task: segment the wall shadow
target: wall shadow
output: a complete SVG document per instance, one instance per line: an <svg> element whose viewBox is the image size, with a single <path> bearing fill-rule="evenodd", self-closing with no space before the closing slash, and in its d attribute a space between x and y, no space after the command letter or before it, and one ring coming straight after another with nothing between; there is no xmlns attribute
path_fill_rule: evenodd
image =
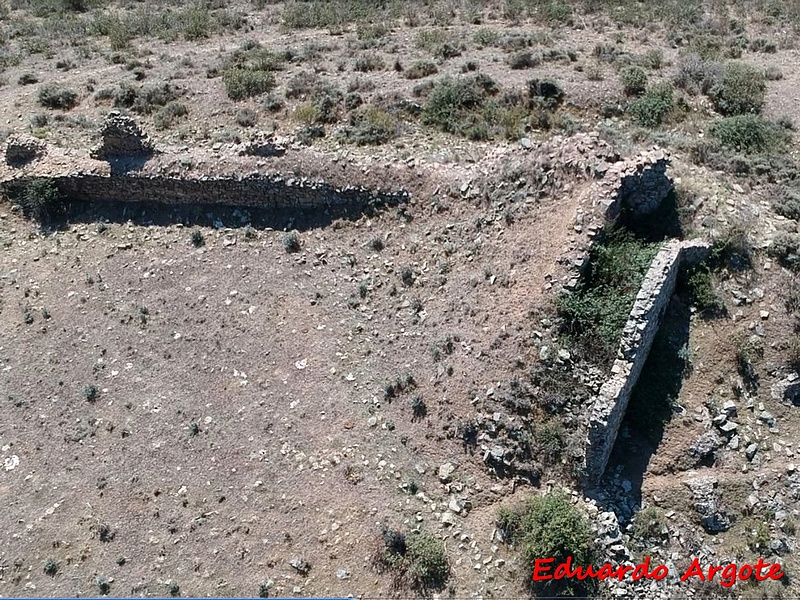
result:
<svg viewBox="0 0 800 600"><path fill-rule="evenodd" d="M356 221L363 216L371 216L395 207L399 217L409 222L412 218L404 202L393 198L389 200L375 199L371 201L327 207L297 208L261 208L236 205L195 203L175 205L153 202L92 201L73 199L60 200L57 205L48 206L41 223L43 230L55 231L68 229L72 224L89 223L132 223L138 226L167 226L180 223L187 227L241 228L249 226L255 229L294 230L301 231L325 227L338 220Z"/></svg>

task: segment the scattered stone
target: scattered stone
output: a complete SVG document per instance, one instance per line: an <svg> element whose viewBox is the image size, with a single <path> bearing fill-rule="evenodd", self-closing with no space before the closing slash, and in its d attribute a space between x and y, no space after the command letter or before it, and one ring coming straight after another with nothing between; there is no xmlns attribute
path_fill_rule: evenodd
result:
<svg viewBox="0 0 800 600"><path fill-rule="evenodd" d="M336 570L336 577L341 580L346 580L350 579L351 575L350 571L341 568Z"/></svg>
<svg viewBox="0 0 800 600"><path fill-rule="evenodd" d="M754 443L752 444L751 444L746 448L745 453L747 460L752 461L756 454L758 449L758 445Z"/></svg>
<svg viewBox="0 0 800 600"><path fill-rule="evenodd" d="M712 431L708 431L699 437L690 448L690 454L700 460L712 457L716 451L722 446L722 441L716 433Z"/></svg>
<svg viewBox="0 0 800 600"><path fill-rule="evenodd" d="M701 524L708 533L718 533L726 531L731 527L732 518L720 504L717 486L717 480L711 477L696 477L685 482L692 492L695 510L699 513Z"/></svg>
<svg viewBox="0 0 800 600"><path fill-rule="evenodd" d="M290 566L302 575L307 575L311 567L307 560L303 558L299 557L293 557L289 562Z"/></svg>
<svg viewBox="0 0 800 600"><path fill-rule="evenodd" d="M451 463L447 462L442 464L439 468L438 473L439 480L443 483L446 483L450 481L451 477L455 470L455 466Z"/></svg>

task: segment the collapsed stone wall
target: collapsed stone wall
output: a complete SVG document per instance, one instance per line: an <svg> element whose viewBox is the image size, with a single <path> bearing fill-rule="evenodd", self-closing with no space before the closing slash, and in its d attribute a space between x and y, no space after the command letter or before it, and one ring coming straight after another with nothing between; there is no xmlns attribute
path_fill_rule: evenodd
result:
<svg viewBox="0 0 800 600"><path fill-rule="evenodd" d="M653 148L629 159L601 163L594 168L594 175L599 178L593 183L576 216L575 229L578 234L575 250L564 257L563 261L572 268L565 281L565 287L570 290L575 288L589 263L591 250L599 234L608 222L614 222L626 209L635 217L646 217L658 209L675 187L667 172L670 162L669 154L658 148Z"/></svg>
<svg viewBox="0 0 800 600"><path fill-rule="evenodd" d="M654 148L628 160L617 162L609 165L603 176L592 188L592 202L594 209L599 209L603 217L609 221L614 221L621 213L623 209L627 209L635 216L645 216L653 213L660 207L663 201L672 191L674 186L666 172L670 162L668 154L660 149Z"/></svg>
<svg viewBox="0 0 800 600"><path fill-rule="evenodd" d="M370 204L396 204L408 196L403 192L383 192L359 187L337 188L328 184L310 181L302 178L286 178L278 176L269 176L173 178L160 176L75 174L67 176L55 176L51 178L65 198L93 202L152 202L172 205L191 204L220 204L269 209L292 208L363 208ZM21 178L1 183L3 190L13 196L15 191L26 184L29 179Z"/></svg>
<svg viewBox="0 0 800 600"><path fill-rule="evenodd" d="M599 480L605 470L632 393L646 361L670 299L674 292L680 269L705 259L710 251L710 244L696 240L686 241L670 240L658 252L645 276L621 336L618 356L611 369L611 376L601 388L593 403L590 416L585 461L584 478L590 484Z"/></svg>

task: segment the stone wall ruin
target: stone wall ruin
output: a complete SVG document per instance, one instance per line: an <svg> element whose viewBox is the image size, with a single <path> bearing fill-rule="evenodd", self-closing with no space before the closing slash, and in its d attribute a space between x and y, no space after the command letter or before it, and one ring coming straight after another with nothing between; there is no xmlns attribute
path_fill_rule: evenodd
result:
<svg viewBox="0 0 800 600"><path fill-rule="evenodd" d="M637 383L675 288L680 269L705 260L710 250L710 244L695 240L688 241L670 240L658 252L645 276L621 335L618 356L611 368L611 376L603 385L593 403L591 410L586 451L584 476L589 484L598 481L605 470L633 390Z"/></svg>

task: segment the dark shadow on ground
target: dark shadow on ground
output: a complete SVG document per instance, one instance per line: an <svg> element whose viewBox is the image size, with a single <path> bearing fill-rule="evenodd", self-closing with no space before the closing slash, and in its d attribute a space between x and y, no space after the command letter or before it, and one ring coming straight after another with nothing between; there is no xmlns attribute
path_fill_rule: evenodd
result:
<svg viewBox="0 0 800 600"><path fill-rule="evenodd" d="M608 510L613 510L622 522L628 522L641 505L641 492L644 476L651 458L661 443L665 429L675 413L681 409L676 403L684 379L690 371L689 343L690 307L684 294L676 294L671 300L637 384L633 391L624 419L605 473L595 497Z"/></svg>
<svg viewBox="0 0 800 600"><path fill-rule="evenodd" d="M684 226L681 215L680 198L674 189L662 202L656 211L647 215L637 217L625 208L621 214L619 224L631 232L638 238L650 242L658 242L671 238L684 239Z"/></svg>
<svg viewBox="0 0 800 600"><path fill-rule="evenodd" d="M372 216L384 210L396 210L399 218L410 220L411 216L404 204L397 202L379 202L331 208L298 208L266 209L218 204L199 204L171 205L155 203L94 202L71 200L63 203L58 210L51 211L50 216L43 225L45 230L63 230L76 223L132 223L138 226L166 226L180 223L188 227L197 226L210 227L243 228L249 226L255 229L296 230L301 231L325 227L337 220L356 220L364 216Z"/></svg>

